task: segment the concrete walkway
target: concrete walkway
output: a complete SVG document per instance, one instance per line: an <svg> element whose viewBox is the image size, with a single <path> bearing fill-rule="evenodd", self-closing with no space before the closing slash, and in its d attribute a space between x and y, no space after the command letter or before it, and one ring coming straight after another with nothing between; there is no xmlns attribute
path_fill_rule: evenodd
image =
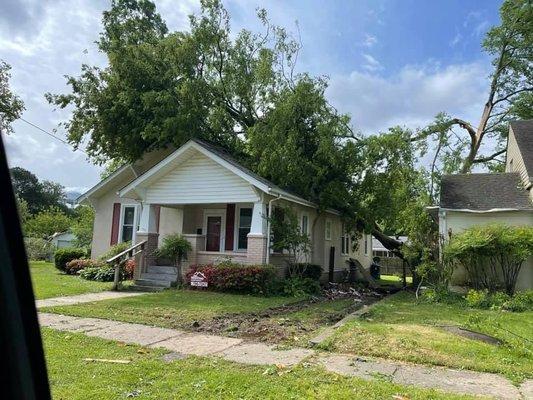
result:
<svg viewBox="0 0 533 400"><path fill-rule="evenodd" d="M532 382L527 380L522 386L522 393L505 378L500 375L402 363L383 360L363 359L354 356L326 353L319 353L313 350L301 348L294 348L286 350L277 350L274 346L261 343L246 342L241 339L194 333L123 322L92 318L84 318L45 313L39 313L39 319L41 326L68 332L79 332L91 336L155 348L163 348L181 355L218 356L237 363L263 365L282 364L286 366L292 366L304 360L322 366L329 371L347 376L354 376L366 379L385 379L400 384L439 389L444 391L475 395L491 396L498 399L510 400L531 398Z"/></svg>
<svg viewBox="0 0 533 400"><path fill-rule="evenodd" d="M106 291L101 292L91 293L70 296L66 296L44 299L40 300L36 300L36 306L37 308L77 304L90 302L103 300L137 296L147 294L144 292L126 292Z"/></svg>

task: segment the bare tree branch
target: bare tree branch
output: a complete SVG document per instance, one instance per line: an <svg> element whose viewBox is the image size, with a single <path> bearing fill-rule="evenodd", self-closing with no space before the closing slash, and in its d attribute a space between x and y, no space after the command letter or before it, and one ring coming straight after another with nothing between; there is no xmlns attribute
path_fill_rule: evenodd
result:
<svg viewBox="0 0 533 400"><path fill-rule="evenodd" d="M473 159L473 163L482 163L490 161L495 159L500 155L505 153L507 149L503 149L489 156L485 157L478 158L474 160Z"/></svg>

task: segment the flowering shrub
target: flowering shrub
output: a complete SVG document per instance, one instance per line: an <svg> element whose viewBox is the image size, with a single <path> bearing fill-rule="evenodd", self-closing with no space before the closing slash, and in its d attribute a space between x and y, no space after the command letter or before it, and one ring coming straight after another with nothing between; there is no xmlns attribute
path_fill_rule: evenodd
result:
<svg viewBox="0 0 533 400"><path fill-rule="evenodd" d="M124 279L129 280L133 279L135 267L135 261L134 259L130 259L126 261L124 265L123 272Z"/></svg>
<svg viewBox="0 0 533 400"><path fill-rule="evenodd" d="M64 271L68 274L73 275L77 274L82 270L86 268L98 267L102 266L102 263L93 260L87 259L74 259L74 260L67 262Z"/></svg>
<svg viewBox="0 0 533 400"><path fill-rule="evenodd" d="M188 283L193 274L198 271L203 273L206 277L208 282L208 289L225 292L233 292L254 294L267 295L272 294L278 290L278 281L275 270L272 266L258 265L244 265L232 263L232 264L225 263L222 265L195 265L190 268L186 275Z"/></svg>

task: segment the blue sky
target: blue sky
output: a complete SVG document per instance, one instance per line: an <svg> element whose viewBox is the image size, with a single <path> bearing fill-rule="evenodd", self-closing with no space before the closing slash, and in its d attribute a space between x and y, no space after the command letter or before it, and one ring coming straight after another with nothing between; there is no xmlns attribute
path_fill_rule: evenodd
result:
<svg viewBox="0 0 533 400"><path fill-rule="evenodd" d="M377 133L397 124L415 128L428 122L440 111L477 123L488 85L487 76L490 72L490 60L482 51L480 44L487 29L499 22L498 10L502 1L414 0L317 1L313 0L279 1L228 0L224 2L231 14L233 31L241 29L259 30L260 26L255 15L257 6L266 8L273 22L297 35L296 20L303 47L299 59L298 70L329 77L328 99L341 111L351 115L354 127L365 134ZM27 103L24 118L52 132L69 114L53 110L43 98L45 92L63 92L67 90L63 76L79 74L81 63L105 65L105 58L97 52L94 43L100 30L101 12L110 5L106 0L3 0L0 4L0 57L13 66L12 87ZM96 184L101 169L90 164L82 152L75 152L19 120L15 125L15 132L6 139L10 163L31 170L41 178L57 181L70 189L81 190ZM188 23L187 15L198 10L198 0L157 0L156 5L172 31L187 29ZM60 128L56 135L65 136Z"/></svg>

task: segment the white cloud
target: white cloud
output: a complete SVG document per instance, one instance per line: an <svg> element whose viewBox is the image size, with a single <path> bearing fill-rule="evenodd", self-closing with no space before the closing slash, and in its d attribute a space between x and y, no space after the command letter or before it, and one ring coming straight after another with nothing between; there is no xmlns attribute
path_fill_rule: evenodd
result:
<svg viewBox="0 0 533 400"><path fill-rule="evenodd" d="M378 41L378 39L374 36L366 33L364 41L362 43L363 46L366 47L370 48L374 46Z"/></svg>
<svg viewBox="0 0 533 400"><path fill-rule="evenodd" d="M462 35L458 32L457 32L453 39L449 43L452 48L459 44L462 39Z"/></svg>
<svg viewBox="0 0 533 400"><path fill-rule="evenodd" d="M436 114L443 111L452 115L475 121L482 107L486 89L486 77L488 72L484 64L474 63L453 65L443 68L436 66L406 66L393 76L383 77L367 72L354 71L348 75L338 75L331 78L327 94L333 104L339 111L349 113L355 126L368 134L383 131L394 125L404 125L413 128L424 125L431 121Z"/></svg>
<svg viewBox="0 0 533 400"><path fill-rule="evenodd" d="M377 60L372 56L368 54L364 54L362 55L366 62L367 63L363 64L363 68L368 71L372 72L380 70L383 68L379 61Z"/></svg>

